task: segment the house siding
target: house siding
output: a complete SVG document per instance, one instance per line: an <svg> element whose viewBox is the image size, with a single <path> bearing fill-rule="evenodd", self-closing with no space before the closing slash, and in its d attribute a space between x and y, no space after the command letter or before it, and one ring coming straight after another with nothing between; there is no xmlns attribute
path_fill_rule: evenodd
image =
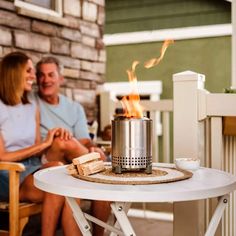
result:
<svg viewBox="0 0 236 236"><path fill-rule="evenodd" d="M107 47L107 57L108 59L106 75L107 81L111 82L120 81L128 81L128 77L126 73L126 70L131 67L132 61L137 60L141 62L136 68L136 73L138 81L161 80L163 85L163 92L160 98L172 98L173 92L173 88L172 75L187 70L194 71L206 75L206 89L212 92L223 92L223 89L230 86L231 70L231 36L227 37L221 37L186 40L179 40L169 46L162 61L155 67L148 69L144 68L143 63L147 60L151 58L160 56L160 50L163 42L157 42L149 43L112 46Z"/></svg>
<svg viewBox="0 0 236 236"><path fill-rule="evenodd" d="M163 59L159 65L150 69L144 69L142 63L151 58L160 56L160 50L163 42L155 42L121 45L111 45L106 47L107 55L106 82L125 81L129 81L125 71L131 67L133 60L139 60L140 64L136 69L138 80L161 80L163 83L163 91L162 98L172 98L172 75L182 71L189 70L206 75L206 88L212 92L223 92L224 88L229 87L231 82L231 36L221 36L219 37L199 38L193 39L177 40L169 46ZM194 0L190 1L172 0L132 0L128 1L116 0L116 1L106 1L106 34L114 33L155 30L206 25L231 23L231 3L223 0Z"/></svg>
<svg viewBox="0 0 236 236"><path fill-rule="evenodd" d="M108 34L124 32L128 32L163 29L205 25L228 23L231 23L230 11L231 7L231 3L226 1L220 0L148 0L131 0L127 1L119 0L114 1L108 0L106 3L106 22L105 33Z"/></svg>

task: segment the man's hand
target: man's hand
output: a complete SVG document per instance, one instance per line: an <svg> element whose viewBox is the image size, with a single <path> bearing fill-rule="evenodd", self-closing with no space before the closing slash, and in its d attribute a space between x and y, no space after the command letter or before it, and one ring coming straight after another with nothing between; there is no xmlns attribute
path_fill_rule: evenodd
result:
<svg viewBox="0 0 236 236"><path fill-rule="evenodd" d="M100 154L101 158L103 161L107 161L107 157L106 156L102 150L101 148L97 147L90 147L89 150L91 152L98 152Z"/></svg>
<svg viewBox="0 0 236 236"><path fill-rule="evenodd" d="M72 136L71 132L64 128L57 128L57 130L55 134L55 137L58 137L62 140L68 140L72 139L73 135Z"/></svg>
<svg viewBox="0 0 236 236"><path fill-rule="evenodd" d="M69 131L63 128L54 128L49 130L45 139L44 142L47 146L47 147L51 146L55 137L57 137L64 141L71 140L73 136L72 135Z"/></svg>

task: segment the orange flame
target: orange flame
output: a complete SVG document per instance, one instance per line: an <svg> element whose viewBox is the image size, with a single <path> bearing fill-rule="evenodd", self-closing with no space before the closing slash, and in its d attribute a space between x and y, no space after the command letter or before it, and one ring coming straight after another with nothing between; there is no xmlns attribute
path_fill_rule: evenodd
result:
<svg viewBox="0 0 236 236"><path fill-rule="evenodd" d="M136 67L139 63L138 61L134 61L132 64L132 68L129 70L127 70L128 77L130 82L130 85L132 90L130 94L126 96L123 97L121 101L122 105L123 108L125 112L124 116L127 117L132 118L130 117L141 118L143 117L143 110L140 104L139 105L140 99L140 97L137 90L137 78L135 73L135 69Z"/></svg>
<svg viewBox="0 0 236 236"><path fill-rule="evenodd" d="M132 90L130 94L122 98L121 101L124 112L123 116L130 118L132 117L137 118L142 118L143 116L143 109L141 105L140 104L140 97L137 90L137 78L135 72L136 67L139 63L139 61L134 61L130 70L127 70L127 72L130 84ZM161 54L159 58L153 58L145 62L144 65L145 68L150 68L156 65L158 65L163 58L166 50L170 44L174 43L174 40L165 40L165 41L162 46L161 50Z"/></svg>
<svg viewBox="0 0 236 236"><path fill-rule="evenodd" d="M147 68L147 69L159 64L160 62L163 58L166 50L170 44L174 43L174 40L165 40L162 46L161 50L161 54L159 58L153 58L149 60L144 63L144 67Z"/></svg>

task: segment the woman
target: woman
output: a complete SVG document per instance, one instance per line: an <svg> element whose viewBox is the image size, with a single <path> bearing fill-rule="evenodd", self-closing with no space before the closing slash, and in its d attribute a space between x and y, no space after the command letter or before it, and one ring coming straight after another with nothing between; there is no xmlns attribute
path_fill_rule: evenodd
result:
<svg viewBox="0 0 236 236"><path fill-rule="evenodd" d="M62 224L64 235L81 235L69 207L66 203L64 197L46 193L36 188L33 184L33 173L39 169L55 165L60 165L63 163L57 162L52 162L42 165L41 160L41 154L42 152L53 148L54 155L64 155L63 151L60 147L64 143L70 144L71 135L63 129L56 128L49 131L45 140L40 143L39 122L39 113L35 104L27 99L27 93L32 90L32 85L35 78L35 71L31 59L25 54L21 52L13 52L5 56L2 60L0 66L0 161L15 161L25 164L26 170L20 176L20 186L19 195L20 201L43 202L42 221L42 236L52 236L55 232L59 217L61 215ZM8 187L9 177L7 171L0 171L0 199L8 199L9 190Z"/></svg>

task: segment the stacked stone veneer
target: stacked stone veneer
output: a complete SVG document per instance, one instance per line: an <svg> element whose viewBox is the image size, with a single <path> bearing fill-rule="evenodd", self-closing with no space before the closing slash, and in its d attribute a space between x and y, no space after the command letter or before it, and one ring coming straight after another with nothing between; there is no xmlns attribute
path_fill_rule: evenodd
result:
<svg viewBox="0 0 236 236"><path fill-rule="evenodd" d="M49 17L42 14L16 8L13 0L0 0L0 55L1 59L7 52L18 50L24 51L30 55L35 63L43 56L48 55L55 55L64 65L64 71L65 83L62 91L74 99L81 102L84 105L88 119L91 120L96 119L97 114L96 97L96 89L98 84L102 83L105 71L105 63L106 57L104 45L102 41L105 14L104 14L105 0L63 0L63 17Z"/></svg>

